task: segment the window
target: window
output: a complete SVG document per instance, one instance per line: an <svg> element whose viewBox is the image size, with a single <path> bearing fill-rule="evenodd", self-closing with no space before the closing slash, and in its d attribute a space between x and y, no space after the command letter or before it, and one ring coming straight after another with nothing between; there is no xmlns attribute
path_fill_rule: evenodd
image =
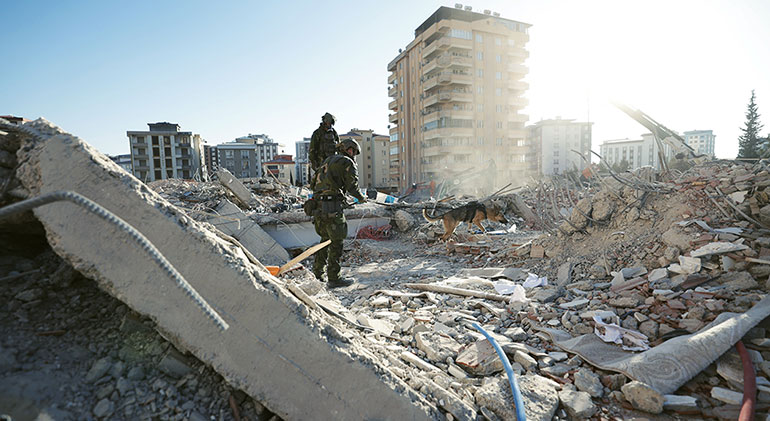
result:
<svg viewBox="0 0 770 421"><path fill-rule="evenodd" d="M497 63L501 63L502 61L502 56L500 55L496 55L495 59Z"/></svg>
<svg viewBox="0 0 770 421"><path fill-rule="evenodd" d="M137 136L135 139L135 143L142 144L146 143L145 142L145 140L144 136Z"/></svg>
<svg viewBox="0 0 770 421"><path fill-rule="evenodd" d="M503 122L501 121L497 121L496 126L498 129L502 129L503 127Z"/></svg>
<svg viewBox="0 0 770 421"><path fill-rule="evenodd" d="M242 150L240 156L241 154L241 159L248 159L249 157L249 151L245 150Z"/></svg>
<svg viewBox="0 0 770 421"><path fill-rule="evenodd" d="M483 104L477 104L477 112L481 113L482 111L483 113Z"/></svg>
<svg viewBox="0 0 770 421"><path fill-rule="evenodd" d="M481 61L482 59L483 61L483 52L477 52L477 60Z"/></svg>
<svg viewBox="0 0 770 421"><path fill-rule="evenodd" d="M507 39L507 43L509 47L511 47L515 46L515 41L516 40L508 38L510 39Z"/></svg>
<svg viewBox="0 0 770 421"><path fill-rule="evenodd" d="M249 172L247 171L241 171L241 176L242 178L246 178L249 177Z"/></svg>
<svg viewBox="0 0 770 421"><path fill-rule="evenodd" d="M478 120L477 123L477 128L483 128L484 126L484 121L482 120Z"/></svg>
<svg viewBox="0 0 770 421"><path fill-rule="evenodd" d="M478 77L483 77L483 69L478 69L477 72Z"/></svg>
<svg viewBox="0 0 770 421"><path fill-rule="evenodd" d="M226 150L225 153L225 157L228 158L233 158L234 154L232 150Z"/></svg>
<svg viewBox="0 0 770 421"><path fill-rule="evenodd" d="M482 86L478 86L477 89L477 94L482 95L483 95L483 88Z"/></svg>
<svg viewBox="0 0 770 421"><path fill-rule="evenodd" d="M249 169L250 167L250 161L248 160L245 160L241 161L241 168L244 169Z"/></svg>
<svg viewBox="0 0 770 421"><path fill-rule="evenodd" d="M232 159L227 159L225 163L225 165L228 169L232 169L234 166L234 160Z"/></svg>
<svg viewBox="0 0 770 421"><path fill-rule="evenodd" d="M559 160L558 159L554 159L553 162L554 165L558 165L559 164Z"/></svg>
<svg viewBox="0 0 770 421"><path fill-rule="evenodd" d="M481 43L483 43L483 36L480 34L476 34L476 42Z"/></svg>
<svg viewBox="0 0 770 421"><path fill-rule="evenodd" d="M495 75L495 79L497 80L501 80L502 78L502 72L496 72Z"/></svg>
<svg viewBox="0 0 770 421"><path fill-rule="evenodd" d="M553 152L553 156L555 157L559 156L559 150L554 150Z"/></svg>
<svg viewBox="0 0 770 421"><path fill-rule="evenodd" d="M497 46L501 46L502 44L502 39L499 37L495 37L495 45Z"/></svg>
<svg viewBox="0 0 770 421"><path fill-rule="evenodd" d="M502 112L503 110L503 106L499 104L497 105L496 106L496 112Z"/></svg>
<svg viewBox="0 0 770 421"><path fill-rule="evenodd" d="M477 141L478 145L483 145L484 143L484 138L482 137L478 137Z"/></svg>
<svg viewBox="0 0 770 421"><path fill-rule="evenodd" d="M503 144L503 138L496 138L496 145L500 146L501 145Z"/></svg>
<svg viewBox="0 0 770 421"><path fill-rule="evenodd" d="M451 29L449 35L450 37L464 39L470 40L472 39L472 35L470 31L463 30L457 29Z"/></svg>
<svg viewBox="0 0 770 421"><path fill-rule="evenodd" d="M502 88L496 88L495 93L496 96L502 96Z"/></svg>

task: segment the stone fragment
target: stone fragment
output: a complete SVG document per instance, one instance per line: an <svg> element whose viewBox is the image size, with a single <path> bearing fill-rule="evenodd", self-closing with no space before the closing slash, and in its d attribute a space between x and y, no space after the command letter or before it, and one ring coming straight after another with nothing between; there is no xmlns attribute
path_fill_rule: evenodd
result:
<svg viewBox="0 0 770 421"><path fill-rule="evenodd" d="M621 390L625 399L631 403L634 408L647 412L655 414L661 413L663 410L663 405L665 400L662 395L644 383L637 381L633 381L622 385Z"/></svg>
<svg viewBox="0 0 770 421"><path fill-rule="evenodd" d="M615 202L610 197L598 195L594 197L592 214L592 218L598 221L604 221L609 219L615 210Z"/></svg>
<svg viewBox="0 0 770 421"><path fill-rule="evenodd" d="M433 332L421 332L415 336L417 348L423 351L428 359L435 362L443 362L449 357L454 358L461 348L461 344L449 337Z"/></svg>
<svg viewBox="0 0 770 421"><path fill-rule="evenodd" d="M187 363L186 358L180 353L172 349L162 358L158 366L161 371L173 378L180 378L191 372L192 370Z"/></svg>
<svg viewBox="0 0 770 421"><path fill-rule="evenodd" d="M409 213L403 210L397 210L394 215L394 219L396 227L400 232L405 232L409 230L414 227L416 222L414 217Z"/></svg>
<svg viewBox="0 0 770 421"><path fill-rule="evenodd" d="M428 391L438 403L440 407L446 410L458 419L463 420L467 419L469 420L476 419L476 413L475 409L466 403L459 397L455 394L438 385L436 382L430 380L426 380L425 385Z"/></svg>
<svg viewBox="0 0 770 421"><path fill-rule="evenodd" d="M713 387L711 390L711 397L718 400L731 405L741 405L743 398L743 394L732 390L720 387Z"/></svg>
<svg viewBox="0 0 770 421"><path fill-rule="evenodd" d="M686 412L691 411L698 410L698 400L694 397L690 396L672 395L664 395L664 402L663 409L669 411L679 411Z"/></svg>
<svg viewBox="0 0 770 421"><path fill-rule="evenodd" d="M100 400L93 409L93 414L98 418L105 418L111 416L115 409L115 406L113 402L106 398Z"/></svg>
<svg viewBox="0 0 770 421"><path fill-rule="evenodd" d="M470 374L480 376L486 376L503 370L503 363L499 358L494 348L488 340L484 339L475 342L469 345L461 351L456 360L456 364L460 366Z"/></svg>
<svg viewBox="0 0 770 421"><path fill-rule="evenodd" d="M717 279L721 284L725 285L727 290L732 291L738 291L758 288L759 286L755 279L751 275L751 274L745 271L741 271L739 272L727 272L723 274Z"/></svg>
<svg viewBox="0 0 770 421"><path fill-rule="evenodd" d="M574 375L574 384L578 390L588 393L591 397L598 398L602 397L603 393L603 386L598 375L588 368L580 368Z"/></svg>
<svg viewBox="0 0 770 421"><path fill-rule="evenodd" d="M403 360L409 362L413 364L419 368L425 371L431 372L432 371L442 371L438 367L426 362L417 356L412 353L408 351L405 351L400 354L400 356Z"/></svg>
<svg viewBox="0 0 770 421"><path fill-rule="evenodd" d="M44 294L43 290L39 288L32 288L21 292L17 294L14 298L20 301L25 302L29 302L37 300L42 298Z"/></svg>
<svg viewBox="0 0 770 421"><path fill-rule="evenodd" d="M112 364L109 358L105 357L95 361L91 368L87 373L84 380L88 383L92 383L105 375L111 368Z"/></svg>
<svg viewBox="0 0 770 421"><path fill-rule="evenodd" d="M712 242L697 249L690 252L691 257L703 257L710 256L714 254L721 254L738 251L746 250L748 246L741 244L735 244L727 242Z"/></svg>
<svg viewBox="0 0 770 421"><path fill-rule="evenodd" d="M648 275L648 280L652 283L668 278L668 270L665 268L659 268L652 270Z"/></svg>
<svg viewBox="0 0 770 421"><path fill-rule="evenodd" d="M562 405L569 415L574 419L587 419L596 413L597 409L596 405L592 402L591 397L588 393L580 391L567 390L563 390L558 393L558 395Z"/></svg>
<svg viewBox="0 0 770 421"><path fill-rule="evenodd" d="M548 354L553 360L557 362L561 362L567 359L568 358L568 354L564 352L554 351L556 352L549 352Z"/></svg>
<svg viewBox="0 0 770 421"><path fill-rule="evenodd" d="M135 366L130 369L127 374L127 379L132 380L143 380L145 376L145 374L144 370L142 366Z"/></svg>
<svg viewBox="0 0 770 421"><path fill-rule="evenodd" d="M678 258L680 254L681 253L679 248L674 246L670 246L665 249L662 257L668 262L672 262L677 261Z"/></svg>
<svg viewBox="0 0 770 421"><path fill-rule="evenodd" d="M581 308L587 305L590 301L590 300L583 298L579 298L567 303L559 304L559 307L566 310L572 310Z"/></svg>
<svg viewBox="0 0 770 421"><path fill-rule="evenodd" d="M370 305L375 308L379 308L388 307L390 304L390 298L386 296L378 296L370 301Z"/></svg>
<svg viewBox="0 0 770 421"><path fill-rule="evenodd" d="M638 306L640 303L639 299L633 296L629 296L625 297L620 297L614 298L609 300L609 305L614 307L625 308L632 308Z"/></svg>
<svg viewBox="0 0 770 421"><path fill-rule="evenodd" d="M527 339L529 335L521 327L517 326L515 327L509 328L502 332L507 337L516 342L522 342Z"/></svg>
<svg viewBox="0 0 770 421"><path fill-rule="evenodd" d="M665 245L671 247L675 247L679 250L685 250L689 249L690 245L691 236L680 229L676 227L673 227L668 230L662 234L661 239Z"/></svg>
<svg viewBox="0 0 770 421"><path fill-rule="evenodd" d="M514 361L518 363L527 371L534 370L537 366L537 361L531 356L525 352L517 350L514 355Z"/></svg>

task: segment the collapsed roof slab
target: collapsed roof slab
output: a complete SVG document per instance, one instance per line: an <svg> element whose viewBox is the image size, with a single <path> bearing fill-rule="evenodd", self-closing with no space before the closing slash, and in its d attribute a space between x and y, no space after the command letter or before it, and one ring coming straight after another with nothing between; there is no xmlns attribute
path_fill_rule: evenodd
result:
<svg viewBox="0 0 770 421"><path fill-rule="evenodd" d="M41 119L24 125L23 130L36 130L36 136L25 136L24 144L17 155L21 164L16 174L27 190L36 195L62 190L74 191L96 202L122 218L146 236L230 326L222 332L132 240L126 233L86 210L71 203L59 202L36 208L35 214L45 228L48 240L53 249L83 274L99 282L100 286L141 314L151 317L167 337L211 366L234 386L243 390L285 419L324 419L347 420L376 419L410 420L437 419L441 417L434 407L395 376L379 361L358 344L355 332L344 332L328 323L324 316L302 304L262 267L251 264L235 246L221 239L162 198L83 141Z"/></svg>

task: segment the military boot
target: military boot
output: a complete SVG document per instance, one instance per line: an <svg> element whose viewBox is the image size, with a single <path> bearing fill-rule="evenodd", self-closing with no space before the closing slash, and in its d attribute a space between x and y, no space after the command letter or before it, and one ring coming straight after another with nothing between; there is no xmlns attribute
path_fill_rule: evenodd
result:
<svg viewBox="0 0 770 421"><path fill-rule="evenodd" d="M352 286L355 282L355 280L351 278L341 278L339 279L330 279L327 284L329 288L334 288Z"/></svg>

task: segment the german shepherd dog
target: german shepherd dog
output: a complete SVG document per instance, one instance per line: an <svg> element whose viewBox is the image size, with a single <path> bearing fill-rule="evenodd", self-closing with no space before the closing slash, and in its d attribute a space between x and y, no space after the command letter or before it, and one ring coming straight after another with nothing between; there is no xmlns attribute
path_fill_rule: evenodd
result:
<svg viewBox="0 0 770 421"><path fill-rule="evenodd" d="M483 233L487 233L481 222L486 219L502 223L507 225L508 222L497 205L487 206L480 202L476 201L472 201L462 206L450 210L442 214L434 216L430 216L427 209L423 209L423 215L426 220L430 222L442 221L445 229L445 232L441 238L444 242L452 235L461 222L476 225Z"/></svg>

